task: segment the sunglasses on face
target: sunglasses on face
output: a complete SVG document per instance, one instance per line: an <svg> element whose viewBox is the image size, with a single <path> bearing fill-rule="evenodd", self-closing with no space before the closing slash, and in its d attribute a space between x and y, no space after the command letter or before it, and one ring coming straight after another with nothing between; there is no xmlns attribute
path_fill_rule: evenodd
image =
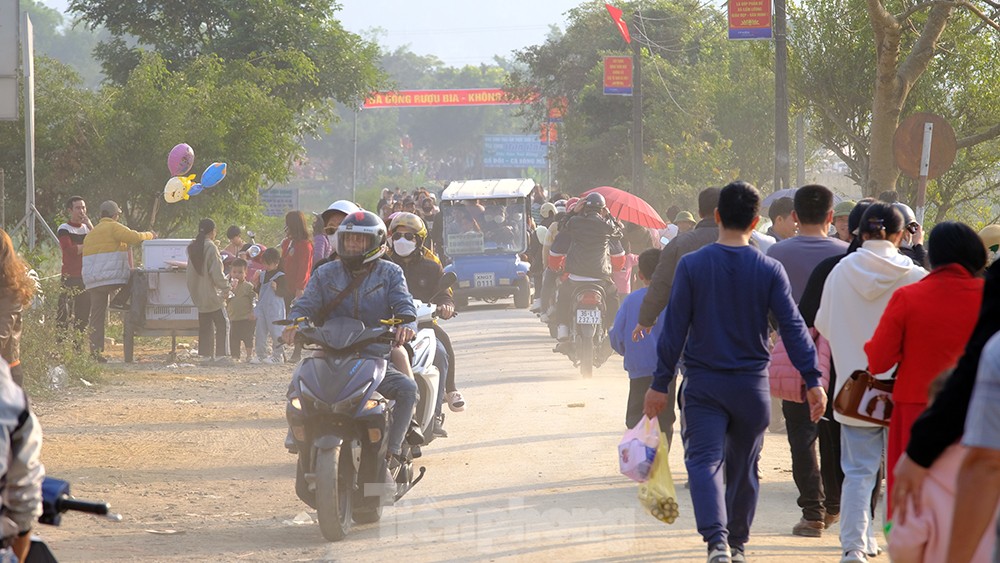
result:
<svg viewBox="0 0 1000 563"><path fill-rule="evenodd" d="M404 238L409 241L413 241L417 236L412 233L401 233L397 232L392 235L392 240L397 241L402 238Z"/></svg>

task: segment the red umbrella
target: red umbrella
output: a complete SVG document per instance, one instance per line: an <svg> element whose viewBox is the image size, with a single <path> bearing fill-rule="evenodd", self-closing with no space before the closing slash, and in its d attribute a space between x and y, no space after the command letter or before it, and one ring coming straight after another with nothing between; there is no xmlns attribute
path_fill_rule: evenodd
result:
<svg viewBox="0 0 1000 563"><path fill-rule="evenodd" d="M644 227L661 229L667 226L652 206L634 194L609 186L603 186L586 191L580 195L581 199L590 193L599 193L604 196L610 214L622 221L629 222Z"/></svg>

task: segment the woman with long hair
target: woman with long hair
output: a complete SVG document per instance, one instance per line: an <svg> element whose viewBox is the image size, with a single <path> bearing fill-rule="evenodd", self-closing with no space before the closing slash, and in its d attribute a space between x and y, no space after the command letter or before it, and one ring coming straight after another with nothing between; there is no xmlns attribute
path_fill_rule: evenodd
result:
<svg viewBox="0 0 1000 563"><path fill-rule="evenodd" d="M23 373L20 363L20 340L23 309L31 303L36 288L34 280L28 275L29 267L16 252L11 239L7 233L0 228L0 357L8 363L14 381L20 386L23 382Z"/></svg>
<svg viewBox="0 0 1000 563"><path fill-rule="evenodd" d="M286 297L286 309L289 308L293 299L301 296L309 279L313 260L313 245L311 238L309 224L304 213L300 211L289 211L285 217L285 229L286 237L281 244L282 269L287 279L290 296Z"/></svg>
<svg viewBox="0 0 1000 563"><path fill-rule="evenodd" d="M223 262L219 251L214 241L216 234L216 226L213 220L206 218L200 221L196 238L187 246L188 264L186 274L188 287L193 303L198 308L199 324L199 355L207 362L223 364L232 362L227 353L228 339L228 322L225 311L225 294L219 293L230 289L223 272Z"/></svg>
<svg viewBox="0 0 1000 563"><path fill-rule="evenodd" d="M861 218L858 229L861 247L841 260L830 273L824 285L819 308L815 320L815 328L829 341L836 374L833 398L838 394L853 372L868 367L864 346L874 333L894 291L922 279L928 273L898 251L905 227L902 214L888 203L876 202L867 208ZM879 552L872 502L872 491L879 485L878 478L887 439L887 428L834 412L834 417L841 425L841 465L844 475L841 499L840 539L843 556L840 563L864 563Z"/></svg>
<svg viewBox="0 0 1000 563"><path fill-rule="evenodd" d="M949 221L937 224L931 232L929 255L932 272L920 281L897 290L892 296L871 339L864 346L870 371L874 373L886 372L898 365L893 393L894 408L890 421L886 459L887 498L887 515L892 515L891 499L894 482L893 471L909 440L911 425L927 407L929 386L940 374L953 368L963 353L977 321L982 301L984 280L978 276L986 266L987 255L985 247L975 231L963 223Z"/></svg>

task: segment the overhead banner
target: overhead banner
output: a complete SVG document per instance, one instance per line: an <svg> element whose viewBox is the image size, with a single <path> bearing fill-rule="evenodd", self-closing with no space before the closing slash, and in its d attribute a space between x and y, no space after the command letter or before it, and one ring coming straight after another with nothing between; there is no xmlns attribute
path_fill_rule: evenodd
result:
<svg viewBox="0 0 1000 563"><path fill-rule="evenodd" d="M368 109L379 108L434 107L484 106L494 105L517 105L534 101L530 99L514 99L505 91L501 88L477 88L471 89L437 90L406 90L374 93L364 102L364 108Z"/></svg>
<svg viewBox="0 0 1000 563"><path fill-rule="evenodd" d="M605 95L620 95L631 96L633 85L633 64L631 56L606 56L604 59L604 78L603 83Z"/></svg>
<svg viewBox="0 0 1000 563"><path fill-rule="evenodd" d="M542 143L538 135L485 135L484 139L483 152L483 168L514 168L518 169L531 168L547 168L547 146Z"/></svg>
<svg viewBox="0 0 1000 563"><path fill-rule="evenodd" d="M772 39L772 23L771 0L729 0L728 7L729 39L737 40L752 39Z"/></svg>

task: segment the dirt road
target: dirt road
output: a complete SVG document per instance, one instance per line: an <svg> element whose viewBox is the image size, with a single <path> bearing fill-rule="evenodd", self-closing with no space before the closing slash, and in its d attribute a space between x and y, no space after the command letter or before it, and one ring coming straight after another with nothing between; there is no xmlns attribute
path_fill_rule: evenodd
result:
<svg viewBox="0 0 1000 563"><path fill-rule="evenodd" d="M346 540L335 545L323 542L317 524L295 524L296 517L309 509L294 496L294 457L284 450L284 394L292 366L237 366L231 369L192 367L168 368L152 354L133 366L109 363L105 384L34 404L45 432L43 458L50 474L70 480L78 497L108 500L125 518L120 524L70 513L61 527L40 529L61 561L376 561L404 557L408 561L520 560L525 561L704 561L705 548L695 528L680 447L670 455L679 493L681 517L669 527L643 512L636 499L637 486L618 474L616 446L624 429L624 409L628 383L617 356L596 372L593 379L583 380L564 357L552 353L546 330L527 311L479 305L446 324L458 352L459 384L470 405L465 413L449 414L446 426L451 436L425 448L426 478L375 525L356 526ZM796 538L788 533L799 518L785 435L768 434L762 461L761 499L747 556L757 561L784 562L836 561L839 556L836 526L820 539Z"/></svg>

